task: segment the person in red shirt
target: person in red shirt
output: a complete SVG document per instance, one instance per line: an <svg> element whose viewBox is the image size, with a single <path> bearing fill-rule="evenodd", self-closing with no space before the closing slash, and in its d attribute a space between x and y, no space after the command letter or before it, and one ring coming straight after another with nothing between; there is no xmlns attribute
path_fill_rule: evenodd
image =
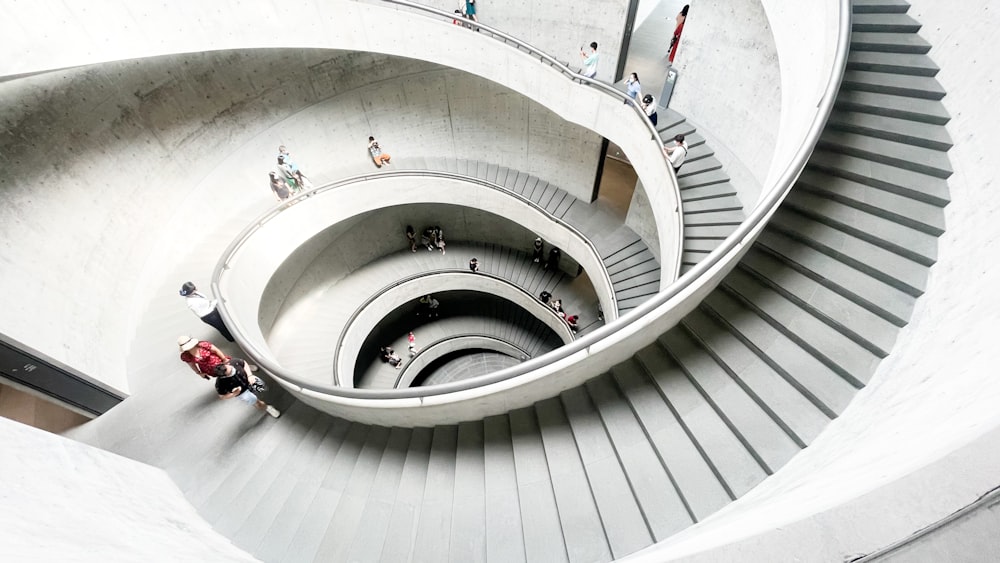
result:
<svg viewBox="0 0 1000 563"><path fill-rule="evenodd" d="M201 341L189 336L180 336L177 341L181 352L180 359L189 365L192 370L201 377L206 380L214 376L215 367L227 363L230 358L212 343L205 341Z"/></svg>

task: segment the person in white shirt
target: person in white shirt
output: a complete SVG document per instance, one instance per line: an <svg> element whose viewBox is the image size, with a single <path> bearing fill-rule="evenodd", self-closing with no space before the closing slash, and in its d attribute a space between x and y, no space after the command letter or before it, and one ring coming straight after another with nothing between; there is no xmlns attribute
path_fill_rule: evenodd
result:
<svg viewBox="0 0 1000 563"><path fill-rule="evenodd" d="M684 162L688 152L688 147L683 134L679 134L674 137L674 146L664 146L663 149L664 154L668 159L676 174Z"/></svg>
<svg viewBox="0 0 1000 563"><path fill-rule="evenodd" d="M654 127L657 125L657 109L656 100L654 96L650 94L643 95L641 106L642 108Z"/></svg>
<svg viewBox="0 0 1000 563"><path fill-rule="evenodd" d="M590 42L590 53L587 52L581 47L580 54L583 59L583 68L581 69L581 73L584 77L593 79L597 73L597 68L599 57L597 52L598 44L595 42Z"/></svg>
<svg viewBox="0 0 1000 563"><path fill-rule="evenodd" d="M191 282L185 282L179 292L181 296L185 297L186 303L189 309L197 315L202 321L218 330L229 342L234 342L234 338L224 323L217 309L217 300L209 298L198 292L196 286Z"/></svg>

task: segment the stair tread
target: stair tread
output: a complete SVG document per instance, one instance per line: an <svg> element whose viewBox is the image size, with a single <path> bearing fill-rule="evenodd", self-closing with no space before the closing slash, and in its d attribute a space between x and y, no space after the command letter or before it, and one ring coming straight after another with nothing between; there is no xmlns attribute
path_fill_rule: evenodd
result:
<svg viewBox="0 0 1000 563"><path fill-rule="evenodd" d="M849 132L826 129L821 136L819 143L825 148L858 157L899 167L944 179L948 178L953 172L949 158L945 152Z"/></svg>
<svg viewBox="0 0 1000 563"><path fill-rule="evenodd" d="M896 33L852 31L851 36L851 50L887 50L891 52L914 53L927 53L930 49L930 44L917 34L909 33Z"/></svg>
<svg viewBox="0 0 1000 563"><path fill-rule="evenodd" d="M830 175L807 167L799 177L796 190L803 189L814 192L848 205L906 224L930 234L939 235L945 231L944 214L940 207L900 195L861 184L848 179Z"/></svg>
<svg viewBox="0 0 1000 563"><path fill-rule="evenodd" d="M925 99L886 93L842 89L837 96L835 107L908 119L918 120L941 125L945 124L951 119L943 105L937 100Z"/></svg>
<svg viewBox="0 0 1000 563"><path fill-rule="evenodd" d="M919 76L848 69L844 72L842 83L842 90L862 90L880 93L893 94L905 97L913 97L922 98L934 101L942 99L947 94L935 77Z"/></svg>
<svg viewBox="0 0 1000 563"><path fill-rule="evenodd" d="M894 53L889 53L874 51L851 51L848 55L847 68L854 70L861 70L873 72L883 72L903 74L910 74L924 76L934 76L939 72L939 68L930 57L924 54Z"/></svg>
<svg viewBox="0 0 1000 563"><path fill-rule="evenodd" d="M875 115L868 113L856 112L840 109L834 109L828 121L828 126L837 129L845 129L857 134L861 134L919 146L940 151L947 151L952 145L952 140L946 129L940 125L886 116Z"/></svg>
<svg viewBox="0 0 1000 563"><path fill-rule="evenodd" d="M811 168L908 197L943 207L948 203L950 196L946 180L906 169L845 154L819 149L813 152L808 164Z"/></svg>

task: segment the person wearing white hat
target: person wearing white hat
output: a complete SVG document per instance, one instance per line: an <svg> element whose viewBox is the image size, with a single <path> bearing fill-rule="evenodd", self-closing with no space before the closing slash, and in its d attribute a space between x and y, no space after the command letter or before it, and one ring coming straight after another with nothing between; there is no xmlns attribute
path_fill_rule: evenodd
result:
<svg viewBox="0 0 1000 563"><path fill-rule="evenodd" d="M180 336L177 341L181 353L179 358L190 366L191 370L206 380L214 376L214 370L216 366L228 362L230 358L212 343L205 341L201 341L189 336Z"/></svg>

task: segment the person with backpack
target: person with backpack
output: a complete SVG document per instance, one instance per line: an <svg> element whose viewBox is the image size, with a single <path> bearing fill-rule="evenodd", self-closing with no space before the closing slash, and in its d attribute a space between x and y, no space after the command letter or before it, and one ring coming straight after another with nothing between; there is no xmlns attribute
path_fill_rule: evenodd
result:
<svg viewBox="0 0 1000 563"><path fill-rule="evenodd" d="M261 400L254 393L266 391L266 386L262 380L250 373L252 367L245 360L237 358L231 358L228 363L216 366L214 371L216 378L215 384L216 390L221 400L237 398L242 402L265 412L273 418L278 418L281 414L279 410Z"/></svg>
<svg viewBox="0 0 1000 563"><path fill-rule="evenodd" d="M685 161L688 151L688 147L683 134L679 134L674 137L674 145L670 146L664 145L663 152L673 168L676 175Z"/></svg>

